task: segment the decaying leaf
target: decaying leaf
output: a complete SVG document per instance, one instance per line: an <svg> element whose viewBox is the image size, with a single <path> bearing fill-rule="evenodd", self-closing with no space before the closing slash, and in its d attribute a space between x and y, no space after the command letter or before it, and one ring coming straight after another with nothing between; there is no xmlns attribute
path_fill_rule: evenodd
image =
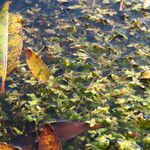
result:
<svg viewBox="0 0 150 150"><path fill-rule="evenodd" d="M9 11L8 13L9 6L11 2L9 1L5 3L1 11L0 12L0 74L2 78L2 87L1 91L4 92L5 86L6 75L7 69L7 65L8 49L8 33L9 17Z"/></svg>
<svg viewBox="0 0 150 150"><path fill-rule="evenodd" d="M96 124L92 127L91 128L89 123L81 122L73 122L69 121L71 122L57 122L51 123L51 126L56 134L59 138L59 139L62 143L67 141L73 138L86 131L90 129L94 129L94 130L102 127L101 125L97 124Z"/></svg>
<svg viewBox="0 0 150 150"><path fill-rule="evenodd" d="M50 74L50 72L48 68L45 63L41 60L37 54L29 48L27 48L25 49L26 55L26 61L29 68L32 73L40 82L45 83L48 81Z"/></svg>
<svg viewBox="0 0 150 150"><path fill-rule="evenodd" d="M10 13L9 16L9 35L8 46L9 44L8 53L8 60L7 75L11 73L11 72L15 70L19 63L19 58L21 54L22 50L23 39L22 36L22 20L23 20L20 14L14 14Z"/></svg>
<svg viewBox="0 0 150 150"><path fill-rule="evenodd" d="M67 141L77 136L85 131L89 130L90 129L97 129L103 127L100 125L95 124L93 127L90 127L90 124L83 122L56 122L48 124L47 124L40 128L41 133L39 137L38 144L39 149L41 150L48 150L46 149L53 150L60 150L61 148L61 144L62 144ZM45 146L45 149L44 148Z"/></svg>
<svg viewBox="0 0 150 150"><path fill-rule="evenodd" d="M91 129L90 125L88 123L82 122L54 122L56 123L51 123L51 125L55 132L59 138L61 142L65 142L75 137L83 132L88 130Z"/></svg>
<svg viewBox="0 0 150 150"><path fill-rule="evenodd" d="M52 128L50 124L48 124L44 125L44 126L40 128L41 133L40 133L38 141L38 149L41 150L61 150L62 148L61 149L61 144L59 139L58 137Z"/></svg>
<svg viewBox="0 0 150 150"><path fill-rule="evenodd" d="M146 71L142 72L139 78L140 79L150 79L150 70L144 70Z"/></svg>
<svg viewBox="0 0 150 150"><path fill-rule="evenodd" d="M48 123L44 125L39 129L40 132L37 143L35 139L35 138L31 136L22 136L12 141L12 144L16 146L14 146L4 143L0 143L0 150L18 150L19 148L23 150L31 150L36 147L38 147L38 150L61 150L62 148L62 144L67 141L77 136L85 131L92 129L93 130L101 128L102 126L98 124L95 124L95 125L91 127L89 123L81 122L74 122L68 121L70 122L60 122Z"/></svg>
<svg viewBox="0 0 150 150"><path fill-rule="evenodd" d="M19 150L19 148L13 146L5 143L4 142L0 142L0 150Z"/></svg>
<svg viewBox="0 0 150 150"><path fill-rule="evenodd" d="M22 48L22 38L21 34L22 26L22 19L20 15L18 14L10 14L8 10L9 10L10 1L7 1L2 8L0 12L0 75L2 78L2 86L1 90L3 94L5 89L5 84L6 76L16 68L19 62L19 56L21 52Z"/></svg>

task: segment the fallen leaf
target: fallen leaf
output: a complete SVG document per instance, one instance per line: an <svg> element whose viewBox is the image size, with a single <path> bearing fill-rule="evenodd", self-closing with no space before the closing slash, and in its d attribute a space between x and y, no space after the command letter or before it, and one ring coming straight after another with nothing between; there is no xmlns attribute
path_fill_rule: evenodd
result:
<svg viewBox="0 0 150 150"><path fill-rule="evenodd" d="M8 53L8 62L7 71L7 75L9 74L16 69L19 63L19 59L22 51L23 40L22 35L22 22L23 20L21 15L19 14L14 14L10 13L9 16L9 33L8 46L9 44Z"/></svg>
<svg viewBox="0 0 150 150"><path fill-rule="evenodd" d="M140 79L150 79L150 70L146 70L142 72L139 78Z"/></svg>
<svg viewBox="0 0 150 150"><path fill-rule="evenodd" d="M1 11L0 14L0 74L2 78L2 81L1 92L4 93L5 87L5 83L7 71L7 66L8 50L8 33L9 17L9 11L8 13L9 6L11 2L9 1L7 1L3 6Z"/></svg>
<svg viewBox="0 0 150 150"><path fill-rule="evenodd" d="M22 47L22 18L19 14L15 14L9 13L9 6L11 3L11 1L7 1L3 6L0 12L0 38L1 36L0 43L0 76L2 77L2 81L1 92L4 93L5 87L5 85L6 75L10 74L17 66L19 62L19 57L21 53Z"/></svg>
<svg viewBox="0 0 150 150"><path fill-rule="evenodd" d="M50 74L50 72L48 68L45 63L41 60L37 54L29 48L27 48L25 49L26 55L26 61L29 68L31 72L40 82L45 83L48 81Z"/></svg>
<svg viewBox="0 0 150 150"><path fill-rule="evenodd" d="M0 150L19 150L19 148L13 146L3 142L0 142Z"/></svg>
<svg viewBox="0 0 150 150"><path fill-rule="evenodd" d="M61 150L62 148L61 149L61 144L58 137L54 131L50 124L48 124L44 125L44 126L40 128L40 132L41 132L38 139L38 149L41 150Z"/></svg>
<svg viewBox="0 0 150 150"><path fill-rule="evenodd" d="M39 136L37 141L35 141L35 137L33 136L21 136L16 138L11 141L11 144L0 142L0 150L18 150L20 149L25 150L29 150L36 149L38 146L38 150L61 150L62 148L62 144L67 141L77 136L85 131L90 130L90 129L93 130L101 128L102 126L96 123L91 127L89 123L81 122L73 122L69 121L71 122L55 122L46 124L42 126L39 130L40 131Z"/></svg>
<svg viewBox="0 0 150 150"><path fill-rule="evenodd" d="M97 129L103 127L100 125L96 124L93 126L91 128L89 123L81 122L53 122L55 123L51 123L51 127L55 130L54 131L59 138L61 142L65 142L73 138L86 131L90 129Z"/></svg>

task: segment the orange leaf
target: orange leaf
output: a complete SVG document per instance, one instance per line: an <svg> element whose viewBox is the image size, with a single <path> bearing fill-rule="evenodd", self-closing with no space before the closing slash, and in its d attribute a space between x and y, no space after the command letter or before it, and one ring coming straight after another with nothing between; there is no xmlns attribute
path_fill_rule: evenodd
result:
<svg viewBox="0 0 150 150"><path fill-rule="evenodd" d="M29 48L27 48L25 49L26 55L26 61L29 68L32 73L40 82L45 83L48 81L50 74L50 72L48 68L45 63L41 60L37 54Z"/></svg>
<svg viewBox="0 0 150 150"><path fill-rule="evenodd" d="M61 149L61 144L58 137L52 128L50 124L47 124L42 127L40 129L41 132L38 140L38 149L41 150L61 150L62 148Z"/></svg>
<svg viewBox="0 0 150 150"><path fill-rule="evenodd" d="M13 146L2 142L0 142L0 150L19 150L19 148Z"/></svg>

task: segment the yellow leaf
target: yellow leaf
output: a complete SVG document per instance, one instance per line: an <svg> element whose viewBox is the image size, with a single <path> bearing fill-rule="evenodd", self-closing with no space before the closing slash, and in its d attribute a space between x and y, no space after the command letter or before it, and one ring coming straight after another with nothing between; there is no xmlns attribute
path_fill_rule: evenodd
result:
<svg viewBox="0 0 150 150"><path fill-rule="evenodd" d="M45 83L48 81L50 75L51 75L49 70L45 63L41 60L37 54L29 48L26 48L25 53L26 51L26 61L29 68L32 73L40 82Z"/></svg>
<svg viewBox="0 0 150 150"><path fill-rule="evenodd" d="M8 12L9 6L11 2L9 1L5 3L0 12L0 74L2 78L2 92L4 92L5 86L6 75L7 67L7 63L8 47L8 32L9 18L9 14Z"/></svg>
<svg viewBox="0 0 150 150"><path fill-rule="evenodd" d="M18 59L22 49L22 39L21 35L22 25L22 19L19 14L10 14L9 11L9 6L11 3L11 1L7 1L3 6L1 10L0 11L0 75L2 79L1 93L2 92L3 94L5 89L5 85L6 75L7 75L11 72L17 67L19 60L20 59Z"/></svg>
<svg viewBox="0 0 150 150"><path fill-rule="evenodd" d="M9 14L9 32L8 47L9 45L8 52L8 62L7 71L7 75L11 73L18 66L19 62L19 58L21 54L22 50L23 39L22 36L22 20L23 20L20 14Z"/></svg>
<svg viewBox="0 0 150 150"><path fill-rule="evenodd" d="M141 79L150 79L150 70L144 70L146 71L142 72L140 77L138 78Z"/></svg>

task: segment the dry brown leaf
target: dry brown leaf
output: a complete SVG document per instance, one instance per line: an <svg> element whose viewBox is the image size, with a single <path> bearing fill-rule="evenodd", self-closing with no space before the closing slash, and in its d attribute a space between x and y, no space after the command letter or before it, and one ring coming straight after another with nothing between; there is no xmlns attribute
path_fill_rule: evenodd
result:
<svg viewBox="0 0 150 150"><path fill-rule="evenodd" d="M54 122L56 123L51 123L51 125L54 130L54 131L59 138L61 142L65 142L73 138L86 131L90 129L97 129L102 127L103 126L99 125L96 124L92 127L91 128L89 123L81 122Z"/></svg>

